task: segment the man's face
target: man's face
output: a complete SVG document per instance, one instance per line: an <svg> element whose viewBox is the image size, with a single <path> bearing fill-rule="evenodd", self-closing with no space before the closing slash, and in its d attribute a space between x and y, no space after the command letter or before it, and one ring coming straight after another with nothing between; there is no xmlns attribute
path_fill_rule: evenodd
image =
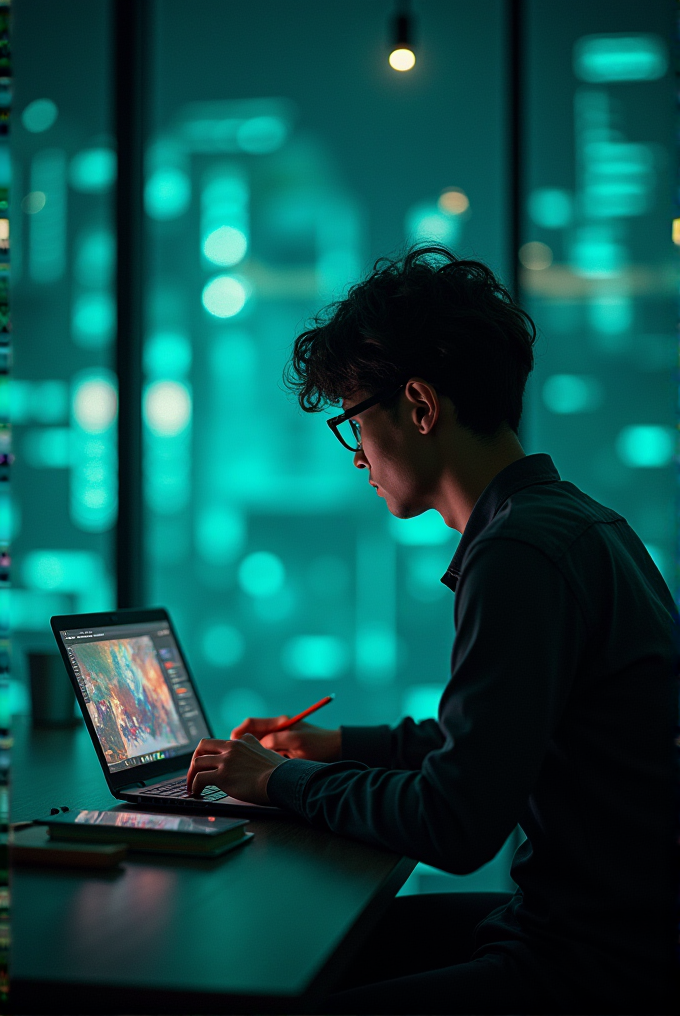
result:
<svg viewBox="0 0 680 1016"><path fill-rule="evenodd" d="M432 442L424 439L417 426L417 408L403 393L396 408L386 408L379 404L363 412L356 419L361 431L362 448L354 454L354 464L358 469L367 469L369 482L384 499L390 512L399 518L408 518L419 514L431 506L429 496L435 476ZM369 397L371 393L356 392L352 398L342 401L345 410Z"/></svg>

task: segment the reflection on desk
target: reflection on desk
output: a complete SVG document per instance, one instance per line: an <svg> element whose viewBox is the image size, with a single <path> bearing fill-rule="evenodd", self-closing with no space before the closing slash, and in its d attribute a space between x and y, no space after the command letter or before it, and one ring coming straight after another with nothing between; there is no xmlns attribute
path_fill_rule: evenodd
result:
<svg viewBox="0 0 680 1016"><path fill-rule="evenodd" d="M250 847L211 861L198 858L128 858L120 876L22 868L13 873L12 1011L16 1013L54 1012L90 1014L96 1012L194 1013L291 1011L292 1001L301 1008L329 988L413 868L413 861L319 830L293 819L254 819L248 828L256 834ZM53 806L104 808L113 805L85 729L34 732L24 720L16 723L13 759L13 821L45 816Z"/></svg>

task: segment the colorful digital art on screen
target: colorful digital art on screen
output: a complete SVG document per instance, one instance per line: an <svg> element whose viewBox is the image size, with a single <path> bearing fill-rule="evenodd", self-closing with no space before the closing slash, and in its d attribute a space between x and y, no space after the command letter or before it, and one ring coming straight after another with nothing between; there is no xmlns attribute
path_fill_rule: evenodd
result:
<svg viewBox="0 0 680 1016"><path fill-rule="evenodd" d="M133 757L186 744L188 740L165 678L158 661L152 639L146 635L132 638L101 641L75 647L73 651L89 698L88 709L107 761L111 764Z"/></svg>

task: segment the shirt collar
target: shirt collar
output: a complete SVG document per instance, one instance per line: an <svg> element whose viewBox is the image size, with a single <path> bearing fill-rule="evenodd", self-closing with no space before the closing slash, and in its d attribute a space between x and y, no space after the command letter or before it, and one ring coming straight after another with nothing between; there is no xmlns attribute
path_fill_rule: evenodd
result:
<svg viewBox="0 0 680 1016"><path fill-rule="evenodd" d="M491 522L505 502L518 491L530 485L559 481L560 476L550 456L542 453L529 455L512 463L497 474L486 487L475 504L450 565L441 581L455 591L464 558L471 543Z"/></svg>

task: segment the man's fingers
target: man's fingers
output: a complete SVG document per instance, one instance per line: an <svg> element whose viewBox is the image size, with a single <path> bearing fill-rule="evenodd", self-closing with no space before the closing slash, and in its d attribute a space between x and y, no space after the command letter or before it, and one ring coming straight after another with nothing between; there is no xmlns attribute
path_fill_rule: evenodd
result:
<svg viewBox="0 0 680 1016"><path fill-rule="evenodd" d="M194 759L192 763L193 768L197 771L202 771L216 769L222 760L222 755L206 755Z"/></svg>
<svg viewBox="0 0 680 1016"><path fill-rule="evenodd" d="M249 733L253 735L257 738L261 737L274 727L288 719L287 715L282 715L277 717L261 718L248 718L232 730L231 735L231 739L241 739L245 733Z"/></svg>
<svg viewBox="0 0 680 1016"><path fill-rule="evenodd" d="M200 755L213 753L223 747L226 742L222 739L210 738L206 738L200 740L194 752L194 757Z"/></svg>
<svg viewBox="0 0 680 1016"><path fill-rule="evenodd" d="M197 755L195 754L190 765L187 775L187 789L191 787L193 779L197 772L205 770L215 770L219 764L220 760L220 755Z"/></svg>
<svg viewBox="0 0 680 1016"><path fill-rule="evenodd" d="M199 796L205 787L214 785L214 770L203 772L198 772L194 777L191 784L189 792L195 796Z"/></svg>
<svg viewBox="0 0 680 1016"><path fill-rule="evenodd" d="M292 741L296 735L290 730L280 732L267 735L261 739L262 746L274 751L286 751L290 749Z"/></svg>

